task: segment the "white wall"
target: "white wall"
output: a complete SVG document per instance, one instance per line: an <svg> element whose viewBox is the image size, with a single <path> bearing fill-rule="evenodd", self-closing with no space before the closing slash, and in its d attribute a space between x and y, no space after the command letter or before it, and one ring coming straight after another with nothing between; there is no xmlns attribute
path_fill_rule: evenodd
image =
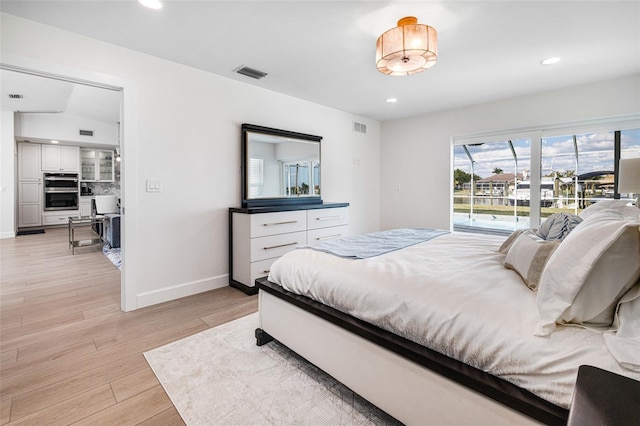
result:
<svg viewBox="0 0 640 426"><path fill-rule="evenodd" d="M14 129L14 113L10 111L2 111L0 117L0 238L11 238L15 237L15 215L16 207L15 203L16 195L16 189L15 156L16 146L13 135Z"/></svg>
<svg viewBox="0 0 640 426"><path fill-rule="evenodd" d="M55 114L39 113L41 114L18 114L15 123L15 135L21 139L26 139L32 141L39 141L47 143L52 139L57 140L61 143L86 146L98 145L103 146L118 146L118 123L105 123L69 113ZM83 136L78 133L80 129L93 131L95 136Z"/></svg>
<svg viewBox="0 0 640 426"><path fill-rule="evenodd" d="M249 123L322 136L322 196L325 201L350 202L350 229L353 234L379 230L379 152L379 123L315 104L214 75L195 69L56 29L2 13L2 42L3 62L12 55L85 72L89 71L121 79L126 83L124 91L123 190L125 208L123 253L125 265L123 272L127 288L132 289L132 297L127 300L128 310L228 284L228 208L240 205L240 123ZM145 179L161 179L163 189L161 193L145 193ZM367 125L368 135L351 132L354 119Z"/></svg>
<svg viewBox="0 0 640 426"><path fill-rule="evenodd" d="M450 141L452 136L464 134L543 126L575 121L595 119L640 113L640 75L628 77L506 100L384 123L381 126L381 156L384 160L381 164L381 229L410 226L450 229L450 186L451 182Z"/></svg>

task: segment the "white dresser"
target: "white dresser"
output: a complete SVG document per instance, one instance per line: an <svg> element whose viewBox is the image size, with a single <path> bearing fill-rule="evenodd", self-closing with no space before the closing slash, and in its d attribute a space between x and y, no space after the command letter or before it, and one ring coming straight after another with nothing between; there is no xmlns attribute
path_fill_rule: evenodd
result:
<svg viewBox="0 0 640 426"><path fill-rule="evenodd" d="M250 294L256 294L255 279L268 275L271 264L281 256L301 245L313 245L329 239L344 237L348 234L348 203L328 203L323 204L259 208L230 208L230 240L229 279L230 285Z"/></svg>

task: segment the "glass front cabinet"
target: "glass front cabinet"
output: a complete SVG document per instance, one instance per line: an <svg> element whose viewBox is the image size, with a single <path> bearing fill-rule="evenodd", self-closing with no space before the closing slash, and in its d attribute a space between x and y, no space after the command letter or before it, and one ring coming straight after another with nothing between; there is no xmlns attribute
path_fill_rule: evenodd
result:
<svg viewBox="0 0 640 426"><path fill-rule="evenodd" d="M114 182L114 150L109 150L81 149L81 181L102 182Z"/></svg>

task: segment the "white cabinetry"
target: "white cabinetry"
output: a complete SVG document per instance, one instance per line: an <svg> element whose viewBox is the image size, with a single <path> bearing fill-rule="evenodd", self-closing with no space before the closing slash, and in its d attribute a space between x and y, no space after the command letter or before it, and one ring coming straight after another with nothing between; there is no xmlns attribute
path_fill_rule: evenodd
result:
<svg viewBox="0 0 640 426"><path fill-rule="evenodd" d="M68 225L68 218L73 216L74 217L78 217L78 210L62 210L64 211L59 211L43 212L43 225Z"/></svg>
<svg viewBox="0 0 640 426"><path fill-rule="evenodd" d="M65 172L79 172L79 155L80 151L79 147L73 146L51 145L42 145L42 171Z"/></svg>
<svg viewBox="0 0 640 426"><path fill-rule="evenodd" d="M42 186L41 155L41 148L39 144L23 143L18 143L18 227L29 227L41 225L43 187Z"/></svg>
<svg viewBox="0 0 640 426"><path fill-rule="evenodd" d="M80 215L83 216L90 216L91 214L91 203L92 197L81 196L80 198L79 207Z"/></svg>
<svg viewBox="0 0 640 426"><path fill-rule="evenodd" d="M80 150L81 166L81 181L106 182L110 182L114 181L114 150L104 150L82 149Z"/></svg>
<svg viewBox="0 0 640 426"><path fill-rule="evenodd" d="M31 181L42 182L42 173L40 164L41 151L40 144L24 143L18 143L18 180L23 182Z"/></svg>
<svg viewBox="0 0 640 426"><path fill-rule="evenodd" d="M41 182L19 182L18 194L19 200L19 222L17 226L22 227L41 226L42 205L42 186Z"/></svg>
<svg viewBox="0 0 640 426"><path fill-rule="evenodd" d="M257 290L255 286L255 279L268 275L271 264L281 256L301 245L313 245L328 239L346 236L348 228L348 212L346 204L340 204L341 207L328 207L334 204L327 204L322 207L306 208L302 205L299 210L261 212L265 209L230 209L231 232L230 239L230 284L250 294L254 294Z"/></svg>

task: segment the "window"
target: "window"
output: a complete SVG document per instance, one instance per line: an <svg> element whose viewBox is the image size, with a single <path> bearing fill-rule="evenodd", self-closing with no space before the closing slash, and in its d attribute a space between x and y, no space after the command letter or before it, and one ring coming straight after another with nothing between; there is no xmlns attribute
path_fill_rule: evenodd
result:
<svg viewBox="0 0 640 426"><path fill-rule="evenodd" d="M453 203L452 220L455 230L469 230L494 233L508 233L520 228L535 228L551 214L564 211L576 214L586 207L603 199L612 198L629 198L631 202L637 202L627 194L617 194L617 163L620 158L640 157L640 128L630 130L612 131L581 131L541 130L518 134L514 132L513 137L487 135L453 141Z"/></svg>
<svg viewBox="0 0 640 426"><path fill-rule="evenodd" d="M552 208L542 213L543 217L559 211L568 211L576 214L589 205L603 198L614 198L614 131L603 133L588 133L577 135L569 135L546 138L542 138L542 175L549 181L553 182L552 201L548 206Z"/></svg>
<svg viewBox="0 0 640 426"><path fill-rule="evenodd" d="M313 194L316 195L320 195L320 162L318 161L313 161L312 164L313 172L312 177L312 181L314 190Z"/></svg>
<svg viewBox="0 0 640 426"><path fill-rule="evenodd" d="M255 198L261 196L263 192L263 184L264 180L263 171L263 158L250 158L249 161L248 188L249 198Z"/></svg>
<svg viewBox="0 0 640 426"><path fill-rule="evenodd" d="M508 232L520 228L527 228L529 224L529 171L531 167L531 141L528 137L511 140L454 145L454 207L453 218L454 226L458 228L467 227L493 229Z"/></svg>
<svg viewBox="0 0 640 426"><path fill-rule="evenodd" d="M640 129L634 129L632 130L627 130L619 132L620 144L620 158L626 159L627 158L640 158ZM640 206L640 200L638 200L638 194L632 194L636 197L631 199L631 194L620 194L620 198L628 198L635 201L636 205Z"/></svg>
<svg viewBox="0 0 640 426"><path fill-rule="evenodd" d="M304 195L308 195L312 187L311 172L312 169L309 162L300 162L284 163L283 167L284 173L284 180L285 194L289 196Z"/></svg>

